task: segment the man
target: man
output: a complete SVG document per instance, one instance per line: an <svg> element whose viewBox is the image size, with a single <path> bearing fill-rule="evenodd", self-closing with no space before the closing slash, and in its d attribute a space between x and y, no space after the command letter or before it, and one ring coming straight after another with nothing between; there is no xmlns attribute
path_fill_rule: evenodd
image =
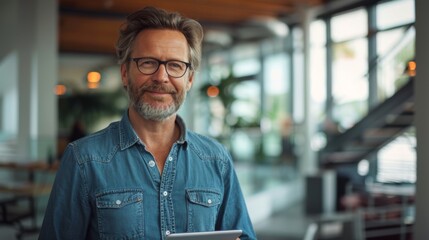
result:
<svg viewBox="0 0 429 240"><path fill-rule="evenodd" d="M146 8L129 16L125 25L121 30L117 46L117 53L121 67L122 83L130 98L128 111L119 122L113 123L103 130L69 144L64 154L50 197L39 239L163 239L171 233L239 229L244 230L241 239L255 239L255 235L230 156L223 146L211 139L187 130L182 120L176 113L185 98L193 83L195 71L199 66L203 33L201 25L195 21L157 8Z"/></svg>

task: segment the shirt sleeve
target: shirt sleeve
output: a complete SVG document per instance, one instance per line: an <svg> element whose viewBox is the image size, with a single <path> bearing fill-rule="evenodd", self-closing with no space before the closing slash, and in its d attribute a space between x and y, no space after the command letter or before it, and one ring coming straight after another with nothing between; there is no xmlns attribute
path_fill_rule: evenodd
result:
<svg viewBox="0 0 429 240"><path fill-rule="evenodd" d="M229 230L238 229L243 231L243 233L240 237L241 240L251 240L256 239L256 237L248 212L243 194L235 171L233 166L232 159L229 153L225 150L228 160L225 167L224 174L224 196L222 205L221 205L216 228L218 230Z"/></svg>
<svg viewBox="0 0 429 240"><path fill-rule="evenodd" d="M52 190L49 199L39 237L39 239L49 240L52 239L86 239L86 235L88 227L91 212L88 202L87 188L85 184L84 178L73 150L74 148L71 143L67 148L63 156L60 166L56 175Z"/></svg>

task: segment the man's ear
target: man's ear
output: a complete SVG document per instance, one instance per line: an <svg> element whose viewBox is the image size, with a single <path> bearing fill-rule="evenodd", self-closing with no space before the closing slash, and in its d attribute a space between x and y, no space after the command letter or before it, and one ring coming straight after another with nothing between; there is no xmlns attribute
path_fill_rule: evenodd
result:
<svg viewBox="0 0 429 240"><path fill-rule="evenodd" d="M120 68L121 73L121 77L124 89L125 87L125 90L128 86L128 71L127 64L123 63L125 64L121 64L121 70Z"/></svg>
<svg viewBox="0 0 429 240"><path fill-rule="evenodd" d="M189 76L188 80L186 84L186 89L188 92L191 88L193 83L194 77L194 72L191 72Z"/></svg>

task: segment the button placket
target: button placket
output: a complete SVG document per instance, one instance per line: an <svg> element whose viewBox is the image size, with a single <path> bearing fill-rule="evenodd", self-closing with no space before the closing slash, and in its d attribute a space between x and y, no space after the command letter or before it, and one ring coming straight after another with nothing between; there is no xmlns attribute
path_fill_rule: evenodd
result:
<svg viewBox="0 0 429 240"><path fill-rule="evenodd" d="M166 158L165 166L163 171L165 172L161 176L161 183L159 195L162 199L161 200L161 207L164 211L161 211L162 227L164 229L164 233L168 236L171 232L175 232L175 222L174 211L172 201L173 201L170 195L172 193L175 176L175 166L176 164L175 159L177 148L176 144L174 144L169 154Z"/></svg>

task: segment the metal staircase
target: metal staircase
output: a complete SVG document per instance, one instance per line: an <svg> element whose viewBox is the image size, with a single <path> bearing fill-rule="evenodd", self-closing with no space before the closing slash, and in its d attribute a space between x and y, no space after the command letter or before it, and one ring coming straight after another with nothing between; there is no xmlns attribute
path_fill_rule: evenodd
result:
<svg viewBox="0 0 429 240"><path fill-rule="evenodd" d="M410 77L408 82L392 96L377 106L370 110L368 114L351 128L329 140L327 144L319 153L319 165L323 168L331 168L339 165L356 163L373 153L392 141L400 134L412 126L414 118L414 77Z"/></svg>

